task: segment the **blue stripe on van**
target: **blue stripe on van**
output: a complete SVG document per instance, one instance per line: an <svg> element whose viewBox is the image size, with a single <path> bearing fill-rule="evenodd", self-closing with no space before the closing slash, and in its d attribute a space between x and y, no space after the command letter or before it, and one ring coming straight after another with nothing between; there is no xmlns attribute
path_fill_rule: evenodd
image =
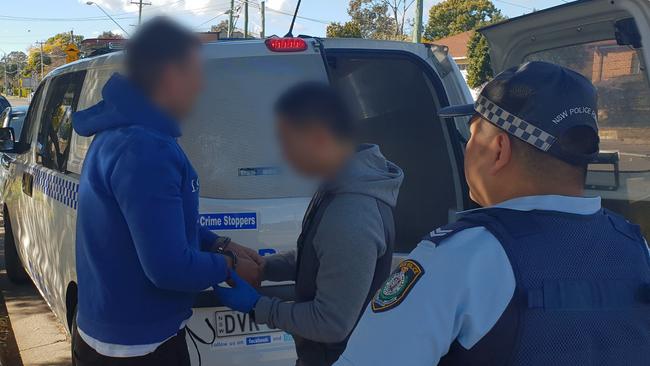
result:
<svg viewBox="0 0 650 366"><path fill-rule="evenodd" d="M27 170L30 174L34 175L34 179L33 188L39 190L45 195L56 200L69 207L75 210L77 210L79 183L63 177L57 173L49 169L38 166L30 166Z"/></svg>

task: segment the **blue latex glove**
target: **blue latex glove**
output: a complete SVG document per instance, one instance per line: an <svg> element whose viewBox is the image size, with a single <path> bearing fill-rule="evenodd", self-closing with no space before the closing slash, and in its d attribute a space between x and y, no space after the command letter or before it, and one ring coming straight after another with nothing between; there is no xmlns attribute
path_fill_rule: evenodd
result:
<svg viewBox="0 0 650 366"><path fill-rule="evenodd" d="M245 313L252 311L261 296L252 286L238 276L235 272L231 272L231 279L234 287L229 288L217 286L213 287L216 294L222 304L234 310Z"/></svg>

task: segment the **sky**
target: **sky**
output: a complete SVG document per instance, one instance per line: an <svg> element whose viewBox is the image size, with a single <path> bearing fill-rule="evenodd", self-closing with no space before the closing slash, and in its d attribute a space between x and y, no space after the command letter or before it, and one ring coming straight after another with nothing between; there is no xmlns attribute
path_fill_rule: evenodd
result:
<svg viewBox="0 0 650 366"><path fill-rule="evenodd" d="M73 31L87 38L95 37L104 31L125 33L95 5L86 5L87 0L0 0L0 53L18 50L25 51L39 41L45 40L56 33ZM228 18L224 13L230 7L230 0L145 0L153 4L144 8L143 19L157 15L164 14L172 16L187 26L199 31L208 31L210 26ZM303 18L297 20L294 34L305 34L324 37L327 24L331 22L343 22L349 19L347 12L348 0L303 0L300 13ZM288 14L292 13L298 0L266 0L267 18L266 26L268 35L274 34L283 35L287 32L291 19ZM130 4L131 0L94 0L98 5L108 13L128 32L133 32L137 23L138 7ZM568 2L567 0L492 0L508 18ZM250 28L252 32L259 32L261 28L259 4L260 0L249 0ZM425 17L431 6L441 0L425 0ZM237 27L243 27L243 15L237 23ZM235 4L240 4L243 0L235 0Z"/></svg>

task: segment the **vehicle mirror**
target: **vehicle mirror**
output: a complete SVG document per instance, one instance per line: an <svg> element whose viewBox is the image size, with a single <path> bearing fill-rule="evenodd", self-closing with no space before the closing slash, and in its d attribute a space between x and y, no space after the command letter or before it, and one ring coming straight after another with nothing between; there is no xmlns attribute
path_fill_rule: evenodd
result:
<svg viewBox="0 0 650 366"><path fill-rule="evenodd" d="M0 152L15 152L15 140L14 131L12 127L4 127L0 129Z"/></svg>

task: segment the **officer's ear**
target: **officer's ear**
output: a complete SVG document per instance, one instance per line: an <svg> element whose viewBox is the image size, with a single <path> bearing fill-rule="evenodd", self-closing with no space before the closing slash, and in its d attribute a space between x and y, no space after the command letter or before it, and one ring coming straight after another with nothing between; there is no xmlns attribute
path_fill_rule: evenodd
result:
<svg viewBox="0 0 650 366"><path fill-rule="evenodd" d="M507 133L499 131L493 138L491 146L494 151L493 157L494 161L490 172L494 175L500 172L509 165L512 160L513 153L513 143L510 137Z"/></svg>

